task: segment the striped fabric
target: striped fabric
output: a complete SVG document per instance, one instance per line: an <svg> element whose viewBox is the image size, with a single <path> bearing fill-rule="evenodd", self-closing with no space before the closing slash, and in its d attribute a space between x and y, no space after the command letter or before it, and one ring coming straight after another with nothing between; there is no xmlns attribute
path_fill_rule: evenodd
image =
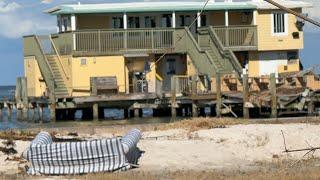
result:
<svg viewBox="0 0 320 180"><path fill-rule="evenodd" d="M121 138L116 138L96 140L80 142L53 143L50 134L43 132L39 133L37 137L32 142L29 148L23 154L24 158L28 160L30 164L28 171L29 174L34 175L40 174L51 175L66 175L81 174L101 172L111 172L119 170L127 170L134 166L134 164L141 155L141 151L136 147L136 143L140 140L141 134L139 130L133 130L128 133L133 135L125 136L126 143L125 147L130 141L130 152L125 153ZM135 154L131 153L135 151ZM129 159L126 159L128 155Z"/></svg>

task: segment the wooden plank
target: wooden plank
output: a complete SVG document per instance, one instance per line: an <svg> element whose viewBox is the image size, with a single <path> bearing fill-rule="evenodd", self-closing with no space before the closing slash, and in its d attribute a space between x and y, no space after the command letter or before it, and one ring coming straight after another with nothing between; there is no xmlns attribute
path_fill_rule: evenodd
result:
<svg viewBox="0 0 320 180"><path fill-rule="evenodd" d="M140 100L155 99L157 98L156 94L152 93L141 93L137 94L125 94L107 95L102 95L86 97L78 97L74 98L74 102L77 104L88 103L100 102L117 101L129 101Z"/></svg>

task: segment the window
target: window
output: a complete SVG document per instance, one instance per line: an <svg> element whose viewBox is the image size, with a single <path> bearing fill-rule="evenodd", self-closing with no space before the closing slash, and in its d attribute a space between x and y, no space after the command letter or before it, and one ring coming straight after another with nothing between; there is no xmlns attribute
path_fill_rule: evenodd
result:
<svg viewBox="0 0 320 180"><path fill-rule="evenodd" d="M276 12L272 14L272 22L273 34L276 35L286 35L287 33L288 22L287 21L287 14L282 12Z"/></svg>
<svg viewBox="0 0 320 180"><path fill-rule="evenodd" d="M161 26L164 27L172 27L172 15L170 14L164 14L162 17Z"/></svg>
<svg viewBox="0 0 320 180"><path fill-rule="evenodd" d="M189 26L191 23L191 19L190 15L180 15L179 18L180 18L179 25L181 27L185 26Z"/></svg>
<svg viewBox="0 0 320 180"><path fill-rule="evenodd" d="M156 18L153 16L146 16L145 19L145 27L147 28L151 28L156 27Z"/></svg>
<svg viewBox="0 0 320 180"><path fill-rule="evenodd" d="M140 18L138 17L129 17L128 20L128 28L140 28Z"/></svg>
<svg viewBox="0 0 320 180"><path fill-rule="evenodd" d="M112 28L118 29L123 28L123 17L113 17L112 20Z"/></svg>
<svg viewBox="0 0 320 180"><path fill-rule="evenodd" d="M175 59L167 59L167 74L170 75L176 74L176 63Z"/></svg>

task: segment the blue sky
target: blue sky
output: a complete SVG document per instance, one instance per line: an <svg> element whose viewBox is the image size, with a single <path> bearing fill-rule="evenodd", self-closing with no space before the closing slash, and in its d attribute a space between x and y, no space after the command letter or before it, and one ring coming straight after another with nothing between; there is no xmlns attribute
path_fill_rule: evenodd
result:
<svg viewBox="0 0 320 180"><path fill-rule="evenodd" d="M0 0L0 51L2 59L0 59L2 61L0 68L0 85L15 85L16 77L24 75L23 69L22 42L22 36L32 34L46 34L56 31L56 22L55 18L43 13L43 10L47 9L62 3L75 3L79 2L84 3L111 2L130 2L130 0ZM316 52L319 51L320 41L320 29L310 25L305 26L305 48L301 54L302 60L305 67L309 67L314 64L320 64L319 62L320 58L316 59ZM320 0L304 0L314 3L315 8L308 10L309 16L320 21Z"/></svg>

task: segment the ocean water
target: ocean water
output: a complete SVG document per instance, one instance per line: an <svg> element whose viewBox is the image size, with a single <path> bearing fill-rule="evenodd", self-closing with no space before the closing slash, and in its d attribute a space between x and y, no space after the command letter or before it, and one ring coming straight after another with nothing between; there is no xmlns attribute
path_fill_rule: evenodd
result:
<svg viewBox="0 0 320 180"><path fill-rule="evenodd" d="M10 117L8 109L4 108L1 112L0 121L0 130L18 129L37 128L55 128L59 127L90 126L99 126L120 125L124 125L131 124L129 125L141 124L167 123L171 121L171 118L158 118L152 117L152 109L144 109L143 112L142 118L124 119L124 110L120 109L104 109L104 119L97 121L88 120L82 119L82 111L76 111L75 116L75 120L66 120L62 121L50 122L49 117L50 112L48 108L44 108L43 113L43 123L40 123L40 119L39 110L35 109L34 113L30 112L28 114L29 117L33 117L34 121L26 120L17 120L17 110L13 109ZM7 100L14 100L15 90L15 86L0 86L0 101Z"/></svg>
<svg viewBox="0 0 320 180"><path fill-rule="evenodd" d="M7 100L14 100L15 92L15 86L0 86L0 101Z"/></svg>

